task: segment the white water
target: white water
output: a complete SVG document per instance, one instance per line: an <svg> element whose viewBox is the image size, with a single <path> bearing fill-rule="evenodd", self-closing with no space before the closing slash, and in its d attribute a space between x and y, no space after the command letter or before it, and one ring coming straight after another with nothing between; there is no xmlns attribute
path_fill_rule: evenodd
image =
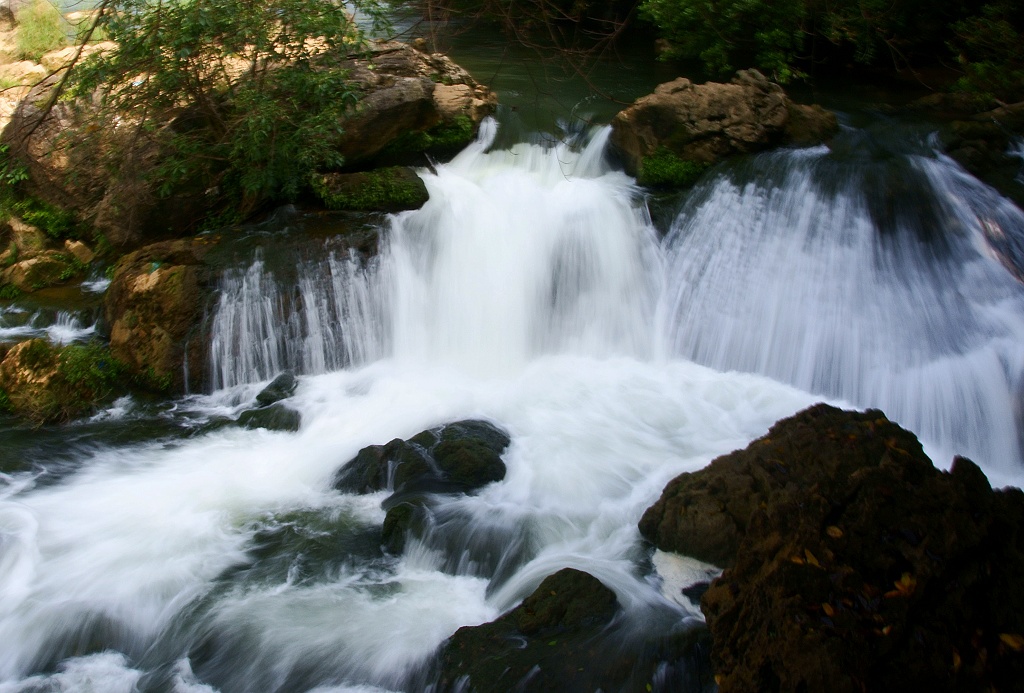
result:
<svg viewBox="0 0 1024 693"><path fill-rule="evenodd" d="M870 228L854 202L816 202L813 190L796 182L773 194L723 181L683 214L664 251L630 179L604 166L600 137L580 153L529 145L487 154L488 133L436 175L423 174L432 198L422 210L393 218L380 260L368 267L340 256L299 268L298 299L279 297L278 282L261 261L225 279L213 351L216 383L229 388L179 404L221 416L282 367L306 373L289 405L302 413L302 427L294 434L228 428L172 443L93 448L63 482L36 486L28 474L6 477L0 497L0 691L148 689L183 691L362 690L417 688L414 672L457 627L491 620L531 592L543 577L567 565L586 569L613 589L631 614L657 609L693 618L645 578L636 522L671 477L745 444L779 419L820 399L777 380L849 399L937 417L929 448L958 450L961 416L993 440L979 461L999 480L1020 481L1019 463L1000 414L988 401L1019 386L1020 289L999 261L977 251L991 246L973 235L942 266L941 282L902 244L894 252L911 257L903 287L870 248ZM474 496L446 499L436 509L440 535L411 544L400 559L375 553L384 495L356 496L331 491L332 475L361 448L469 416L491 419L510 431L506 478ZM270 537L287 531L342 545L325 560L312 549L261 554ZM937 182L951 182L947 162L921 162ZM715 370L678 356L681 352L715 363ZM954 311L928 308L948 296ZM763 370L777 379L724 369ZM839 243L825 243L826 231L840 233ZM971 415L977 403L990 421ZM758 336L745 339L741 320Z"/></svg>
<svg viewBox="0 0 1024 693"><path fill-rule="evenodd" d="M86 325L81 317L67 311L57 311L54 315L44 311L30 312L25 309L11 306L0 308L0 342L15 341L36 338L45 338L58 345L64 345L79 341L85 341L94 336L96 329L95 323Z"/></svg>

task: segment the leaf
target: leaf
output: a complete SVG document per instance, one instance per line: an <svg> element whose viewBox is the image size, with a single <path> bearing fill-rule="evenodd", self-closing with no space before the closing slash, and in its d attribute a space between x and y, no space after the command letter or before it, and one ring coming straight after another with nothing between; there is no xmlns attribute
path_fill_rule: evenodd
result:
<svg viewBox="0 0 1024 693"><path fill-rule="evenodd" d="M830 537L834 539L840 539L843 535L843 531L838 527L834 525L826 527L826 534Z"/></svg>
<svg viewBox="0 0 1024 693"><path fill-rule="evenodd" d="M818 568L822 568L821 564L815 556L809 549L805 549L804 554L807 564L811 565Z"/></svg>

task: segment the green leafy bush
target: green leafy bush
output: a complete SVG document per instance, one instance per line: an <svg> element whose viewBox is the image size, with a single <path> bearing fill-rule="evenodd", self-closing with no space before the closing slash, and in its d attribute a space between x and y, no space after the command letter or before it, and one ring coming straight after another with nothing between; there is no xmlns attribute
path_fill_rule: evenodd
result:
<svg viewBox="0 0 1024 693"><path fill-rule="evenodd" d="M64 46L67 42L66 23L56 7L45 0L39 0L20 9L16 14L16 51L21 59L38 61L41 56L48 52Z"/></svg>
<svg viewBox="0 0 1024 693"><path fill-rule="evenodd" d="M693 185L703 172L707 169L707 165L681 159L666 148L662 147L653 154L642 159L636 180L642 185L654 187L687 187Z"/></svg>
<svg viewBox="0 0 1024 693"><path fill-rule="evenodd" d="M949 43L964 71L964 75L957 83L959 90L1009 102L1024 100L1024 34L1021 30L1024 11L1007 1L984 6L980 15L968 18L953 25L954 36Z"/></svg>
<svg viewBox="0 0 1024 693"><path fill-rule="evenodd" d="M76 70L73 94L86 95L98 88L104 92L106 107L118 114L131 114L142 123L140 132L159 141L166 152L155 174L160 193L168 196L185 186L206 190L216 213L227 211L242 219L264 202L291 200L307 185L310 171L339 167L343 163L336 147L342 133L340 123L345 112L357 99L357 91L339 64L349 53L363 49L363 36L345 7L369 14L376 22L384 19L376 0L360 0L345 6L330 0L200 0L154 3L144 0L108 0L97 18L97 26L119 44L112 53L93 56ZM172 117L170 126L144 119L154 113Z"/></svg>

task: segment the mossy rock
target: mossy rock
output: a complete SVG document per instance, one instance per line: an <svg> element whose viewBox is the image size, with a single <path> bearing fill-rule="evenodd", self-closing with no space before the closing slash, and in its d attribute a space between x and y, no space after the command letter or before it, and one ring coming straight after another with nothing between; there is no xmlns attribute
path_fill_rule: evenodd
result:
<svg viewBox="0 0 1024 693"><path fill-rule="evenodd" d="M84 276L86 267L71 255L55 251L45 251L27 259L15 262L2 273L2 283L14 287L20 292L28 293L60 285Z"/></svg>
<svg viewBox="0 0 1024 693"><path fill-rule="evenodd" d="M21 343L10 349L0 366L0 389L6 393L7 408L17 414L38 423L49 423L65 421L91 413L98 405L111 400L117 393L124 390L124 366L111 356L107 348L97 343L84 345L74 344L59 348L42 339L34 339Z"/></svg>
<svg viewBox="0 0 1024 693"><path fill-rule="evenodd" d="M662 188L683 188L692 186L708 168L707 164L684 159L671 152L667 147L661 147L654 154L644 157L641 161L637 176L637 182L644 186Z"/></svg>
<svg viewBox="0 0 1024 693"><path fill-rule="evenodd" d="M313 189L328 208L333 210L394 212L420 208L430 197L423 182L411 169L404 167L388 167L370 171L353 173L332 173L319 175L313 179Z"/></svg>
<svg viewBox="0 0 1024 693"><path fill-rule="evenodd" d="M467 146L475 137L476 127L472 119L464 115L459 115L436 125L426 130L408 132L398 137L377 156L383 160L408 160L417 155L427 155L440 159L450 158Z"/></svg>

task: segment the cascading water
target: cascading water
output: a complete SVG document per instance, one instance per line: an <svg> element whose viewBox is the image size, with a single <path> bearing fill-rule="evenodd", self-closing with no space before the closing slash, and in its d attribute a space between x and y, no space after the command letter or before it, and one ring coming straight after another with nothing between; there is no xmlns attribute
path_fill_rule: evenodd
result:
<svg viewBox="0 0 1024 693"><path fill-rule="evenodd" d="M303 415L298 433L254 431L219 424L198 435L94 443L73 449L74 462L47 476L38 470L9 472L0 488L0 693L52 690L277 691L360 691L423 688L424 667L439 644L460 626L491 620L531 592L543 577L565 566L584 568L614 590L627 613L616 634L640 633L654 623L692 625L694 612L665 599L652 579L635 523L669 480L759 436L776 420L829 395L918 419L931 446L976 454L987 470L1020 483L1016 453L1009 398L1020 384L1021 289L1006 269L1015 246L994 244L996 228L1017 239L1016 210L984 210L983 189L940 158L913 156L889 179L944 196L918 227L907 228L901 193L873 202L863 178L815 174L830 161L823 149L767 155L750 163L762 184L738 169L707 183L688 203L665 243L659 243L634 182L603 162L604 134L579 149L526 144L488 152L492 123L477 143L424 179L432 196L425 208L391 218L375 262L341 253L299 264L292 282L261 260L223 277L212 354L218 392L177 402L163 417L204 415L219 422L281 368L305 373L288 405ZM487 418L508 429L507 476L473 496L437 496L432 530L396 557L380 552L381 493L360 496L331 490L332 477L359 449L462 418ZM118 421L132 430L147 423L145 411L123 404L77 430ZM681 681L665 669L664 689L678 691Z"/></svg>
<svg viewBox="0 0 1024 693"><path fill-rule="evenodd" d="M1024 381L1024 297L1020 282L1024 245L1024 213L945 158L934 154L861 154L852 162L824 147L814 150L765 154L708 182L688 201L668 237L670 287L663 307L675 353L720 370L754 371L824 396L879 408L937 448L936 460L948 460L953 453L964 454L1012 475L1020 468L1021 386ZM867 149L864 132L846 134L849 149Z"/></svg>

